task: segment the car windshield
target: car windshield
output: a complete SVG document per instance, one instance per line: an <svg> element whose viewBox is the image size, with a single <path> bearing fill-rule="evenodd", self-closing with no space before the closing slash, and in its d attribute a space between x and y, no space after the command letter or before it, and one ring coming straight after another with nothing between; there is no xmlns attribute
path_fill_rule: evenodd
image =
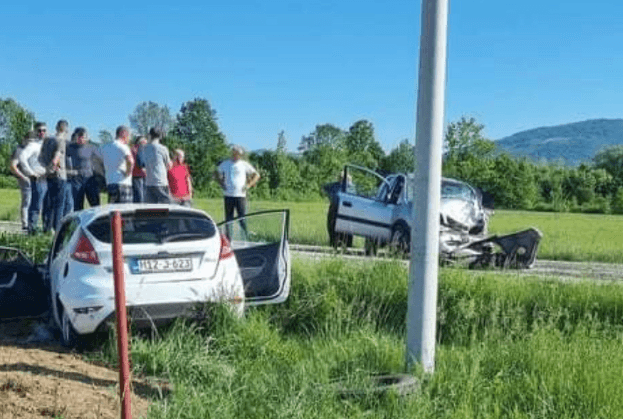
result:
<svg viewBox="0 0 623 419"><path fill-rule="evenodd" d="M209 218L200 214L181 211L144 210L122 214L123 223L123 244L162 243L167 242L201 240L213 237L216 233L216 226ZM99 242L111 243L111 220L110 215L97 218L87 228Z"/></svg>
<svg viewBox="0 0 623 419"><path fill-rule="evenodd" d="M458 182L454 182L442 181L442 187L441 194L442 198L450 198L468 200L474 200L475 196L471 189L466 185Z"/></svg>

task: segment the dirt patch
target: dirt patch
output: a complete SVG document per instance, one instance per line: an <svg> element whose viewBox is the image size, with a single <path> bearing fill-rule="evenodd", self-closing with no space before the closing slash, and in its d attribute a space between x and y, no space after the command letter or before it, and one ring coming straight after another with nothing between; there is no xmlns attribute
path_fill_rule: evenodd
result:
<svg viewBox="0 0 623 419"><path fill-rule="evenodd" d="M0 419L45 417L52 418L120 418L119 375L116 370L87 362L77 354L66 351L63 347L53 342L53 336L47 332L44 324L31 321L16 321L0 324ZM163 388L134 378L132 388L132 417L136 418L145 417L150 403L163 395Z"/></svg>

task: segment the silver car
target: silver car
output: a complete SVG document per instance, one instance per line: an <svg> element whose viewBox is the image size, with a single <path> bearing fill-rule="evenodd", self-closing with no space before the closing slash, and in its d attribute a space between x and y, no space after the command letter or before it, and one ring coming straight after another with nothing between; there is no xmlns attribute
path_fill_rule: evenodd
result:
<svg viewBox="0 0 623 419"><path fill-rule="evenodd" d="M375 255L379 246L389 245L393 252L404 255L410 250L413 210L413 177L406 174L394 174L384 177L368 169L347 164L340 181L324 187L331 199L328 216L328 229L331 243L335 246L349 246L352 235L365 238L366 254ZM467 261L472 266L493 266L527 268L534 264L537 248L542 235L538 230L532 228L505 236L487 236L489 218L493 211L492 199L487 201L488 205L483 205L483 193L464 182L442 177L440 211L440 256L443 262Z"/></svg>
<svg viewBox="0 0 623 419"><path fill-rule="evenodd" d="M410 242L411 221L413 211L412 180L410 176L405 174L392 174L385 178L368 169L349 164L345 169L343 187L337 188L336 194L332 198L332 205L330 218L334 219L334 233L350 234L366 238L366 250L370 253L375 253L377 245L392 244L407 249ZM481 194L468 184L457 180L444 178L441 187L441 205L440 216L442 225L474 235L486 233L489 216L491 211L483 207Z"/></svg>

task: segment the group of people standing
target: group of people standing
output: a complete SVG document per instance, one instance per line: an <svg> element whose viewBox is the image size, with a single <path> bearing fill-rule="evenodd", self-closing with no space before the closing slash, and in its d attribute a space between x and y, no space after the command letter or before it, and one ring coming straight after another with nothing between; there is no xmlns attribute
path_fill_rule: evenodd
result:
<svg viewBox="0 0 623 419"><path fill-rule="evenodd" d="M193 193L192 181L188 167L184 162L184 152L180 149L174 150L174 159L170 160L168 148L160 143L163 135L159 129L151 128L148 137L138 137L130 149L131 130L125 126L117 127L114 141L99 146L89 143L87 130L82 127L76 128L70 137L68 121L61 120L57 122L55 135L49 137L46 124L42 122L35 123L34 131L29 131L11 158L10 170L17 177L21 192L21 209L20 213L22 228L30 233L41 231L58 230L61 220L66 214L83 209L85 197L91 206L100 205L100 193L104 187L108 194L108 203L176 203L190 207ZM40 216L42 221L42 229L38 228Z"/></svg>

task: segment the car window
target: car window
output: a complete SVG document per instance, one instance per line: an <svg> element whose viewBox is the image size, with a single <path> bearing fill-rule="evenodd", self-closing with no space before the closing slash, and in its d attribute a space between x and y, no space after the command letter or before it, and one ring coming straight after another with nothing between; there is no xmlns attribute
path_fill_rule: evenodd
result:
<svg viewBox="0 0 623 419"><path fill-rule="evenodd" d="M182 211L154 210L145 210L122 214L123 226L123 244L160 243L178 241L186 241L201 240L213 237L216 233L216 227L211 219L201 214ZM97 218L86 228L99 241L106 243L111 243L111 217L108 215Z"/></svg>
<svg viewBox="0 0 623 419"><path fill-rule="evenodd" d="M476 199L475 195L469 186L461 183L455 182L451 182L443 181L442 184L442 190L441 192L442 198L454 198L466 200L474 200Z"/></svg>
<svg viewBox="0 0 623 419"><path fill-rule="evenodd" d="M52 254L52 259L54 259L67 245L70 241L79 224L77 219L73 218L74 219L67 220L61 227L55 241Z"/></svg>
<svg viewBox="0 0 623 419"><path fill-rule="evenodd" d="M376 199L379 195L381 186L386 183L382 177L368 169L356 167L357 166L349 166L348 169L347 186L346 191L347 193L371 199Z"/></svg>

